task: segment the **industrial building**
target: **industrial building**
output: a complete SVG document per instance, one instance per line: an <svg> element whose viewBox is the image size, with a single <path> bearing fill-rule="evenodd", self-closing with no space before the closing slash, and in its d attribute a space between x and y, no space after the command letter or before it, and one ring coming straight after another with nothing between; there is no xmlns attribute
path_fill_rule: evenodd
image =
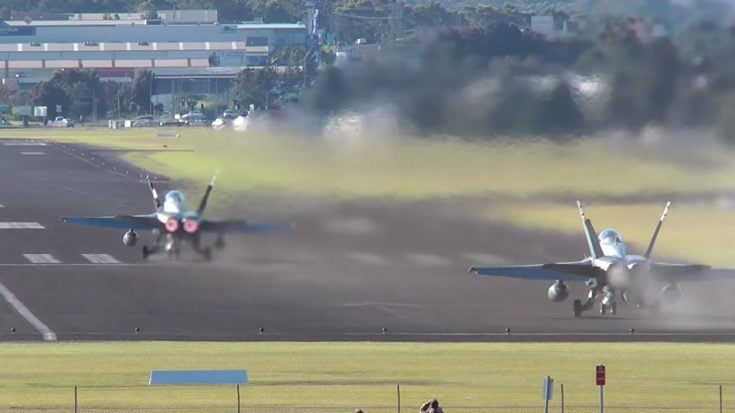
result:
<svg viewBox="0 0 735 413"><path fill-rule="evenodd" d="M96 69L101 79L130 81L139 70L150 70L154 73L157 93L161 94L184 93L216 93L228 87L230 81L245 67L262 66L268 63L270 54L282 45L304 45L308 27L304 23L265 24L258 22L246 22L238 24L218 24L216 10L157 11L158 19L149 19L138 13L52 15L53 20L35 20L49 16L23 15L21 19L0 22L0 71L4 85L13 84L23 88L49 79L55 71L62 69Z"/></svg>

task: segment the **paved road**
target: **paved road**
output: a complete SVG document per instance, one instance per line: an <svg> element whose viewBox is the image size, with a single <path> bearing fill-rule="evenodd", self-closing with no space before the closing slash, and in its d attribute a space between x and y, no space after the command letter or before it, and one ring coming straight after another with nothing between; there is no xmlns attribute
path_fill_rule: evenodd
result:
<svg viewBox="0 0 735 413"><path fill-rule="evenodd" d="M474 222L465 212L473 203L462 199L409 204L392 201L349 202L253 197L225 210L213 194L214 218L225 217L294 222L297 228L291 233L232 238L212 263L202 262L190 254L178 263L162 258L142 261L139 248L125 248L121 242L122 231L78 227L60 223L59 216L149 212L153 206L142 178L146 173L115 160L115 153L42 142L30 147L27 141L0 141L0 174L3 184L0 194L0 294L0 340L172 339L177 340L366 340L490 341L497 340L700 340L735 341L732 299L735 282L687 284L685 300L665 316L652 316L623 306L615 319L590 315L581 319L571 318L571 301L556 305L545 298L549 283L472 277L464 269L476 264L538 262L579 259L586 247L582 238L530 232L500 224ZM576 285L572 294L583 297L585 290ZM197 203L199 194L191 194L190 204ZM161 181L162 190L173 184Z"/></svg>

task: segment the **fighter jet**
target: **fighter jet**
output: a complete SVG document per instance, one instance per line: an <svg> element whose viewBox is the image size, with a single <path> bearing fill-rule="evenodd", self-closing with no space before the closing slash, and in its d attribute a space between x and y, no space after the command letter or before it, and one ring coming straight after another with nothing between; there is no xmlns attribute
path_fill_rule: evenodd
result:
<svg viewBox="0 0 735 413"><path fill-rule="evenodd" d="M601 298L599 311L602 316L608 312L614 316L617 312L616 293L620 293L622 300L638 307L647 307L658 310L660 304L669 303L681 297L681 291L678 282L685 280L724 278L730 278L734 275L732 270L712 270L707 265L662 263L651 261L650 257L660 230L669 210L670 202L667 203L653 233L645 253L641 256L628 254L626 245L618 232L613 229L606 229L597 236L590 220L586 216L581 203L576 201L582 221L590 256L580 261L529 265L494 267L471 267L468 272L480 275L495 276L537 280L549 280L554 282L548 290L548 298L553 302L562 302L569 296L569 290L566 281L583 281L589 289L588 297L584 302L579 299L573 301L573 317L580 317L582 313L594 307L596 298Z"/></svg>
<svg viewBox="0 0 735 413"><path fill-rule="evenodd" d="M151 248L145 244L142 248L142 258L146 259L153 254L164 251L171 257L180 257L182 243L188 242L194 250L207 260L211 259L212 253L211 247L201 247L201 234L206 233L216 234L215 248L221 249L225 247L224 233L255 233L288 231L291 225L273 224L257 224L242 220L213 221L204 219L203 214L214 185L214 177L207 187L196 211L187 211L183 192L176 190L167 191L162 201L152 181L147 179L148 185L152 195L155 209L154 213L138 215L120 215L96 217L62 217L63 222L67 223L99 227L127 229L122 238L123 244L129 247L135 246L139 237L137 230L151 230L156 238Z"/></svg>

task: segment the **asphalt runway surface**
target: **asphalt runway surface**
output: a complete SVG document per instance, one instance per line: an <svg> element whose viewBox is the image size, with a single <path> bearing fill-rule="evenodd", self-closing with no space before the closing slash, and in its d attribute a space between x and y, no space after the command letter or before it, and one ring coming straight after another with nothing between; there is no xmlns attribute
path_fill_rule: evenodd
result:
<svg viewBox="0 0 735 413"><path fill-rule="evenodd" d="M619 315L602 317L591 311L577 320L571 315L572 299L586 296L584 285L571 285L571 296L565 303L552 303L545 297L551 283L471 276L465 270L472 265L536 263L580 259L586 250L581 228L578 238L538 232L470 218L474 200L440 200L428 202L344 201L254 196L227 208L219 204L216 189L210 201L211 218L240 218L296 224L291 233L229 237L226 249L216 252L213 262L205 262L186 249L181 262L158 257L144 262L139 249L151 237L145 234L135 248L125 248L120 240L124 231L62 224L60 216L152 213L152 200L143 179L147 172L118 161L116 152L38 141L0 141L0 241L0 340L318 340L429 341L735 341L734 281L686 283L683 302L657 316L619 303ZM201 193L187 193L190 208L197 204ZM160 191L176 187L173 183L158 178Z"/></svg>

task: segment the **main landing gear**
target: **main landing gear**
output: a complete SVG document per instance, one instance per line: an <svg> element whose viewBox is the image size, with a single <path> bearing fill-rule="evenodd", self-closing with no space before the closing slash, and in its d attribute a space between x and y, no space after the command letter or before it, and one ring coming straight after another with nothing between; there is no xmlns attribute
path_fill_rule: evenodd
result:
<svg viewBox="0 0 735 413"><path fill-rule="evenodd" d="M591 287L587 300L583 302L578 299L574 300L573 305L573 316L576 318L581 317L583 312L593 308L595 300L598 296L603 296L600 305L600 315L604 315L608 314L613 315L617 315L617 304L615 300L615 291L607 285L598 290L596 283L591 282L587 284Z"/></svg>

